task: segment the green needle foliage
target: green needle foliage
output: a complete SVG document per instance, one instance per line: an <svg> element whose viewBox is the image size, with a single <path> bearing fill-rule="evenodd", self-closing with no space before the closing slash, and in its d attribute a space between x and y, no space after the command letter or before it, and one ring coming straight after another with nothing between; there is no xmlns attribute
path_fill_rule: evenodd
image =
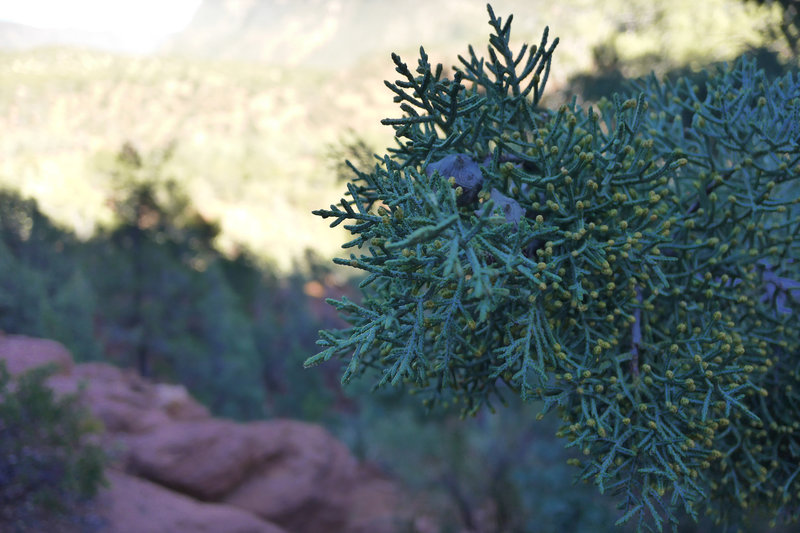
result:
<svg viewBox="0 0 800 533"><path fill-rule="evenodd" d="M340 204L313 213L346 227L356 238L343 245L355 252L337 262L365 271L363 303L330 300L351 325L347 329L320 332L323 351L307 360L307 367L336 357L347 359L343 382L373 369L378 385L409 385L430 406L458 404L469 415L513 392L561 416L558 434L580 453L573 460L582 478L619 497L620 523L633 520L646 531L676 525L680 510L695 518L705 510L726 527L739 525L755 510L766 510L773 518L796 522L800 516L800 281L799 245L800 221L800 84L792 74L771 82L747 59L707 76L703 87L651 79L631 85L632 97L616 95L593 110L571 103L554 110L538 108L557 41L549 44L546 29L540 44L514 52L509 46L511 16L504 22L489 9L491 33L487 58L478 58L471 46L450 80L430 64L423 49L415 71L393 55L400 81L387 84L404 116L382 121L395 129L397 143L369 173L357 169Z"/></svg>

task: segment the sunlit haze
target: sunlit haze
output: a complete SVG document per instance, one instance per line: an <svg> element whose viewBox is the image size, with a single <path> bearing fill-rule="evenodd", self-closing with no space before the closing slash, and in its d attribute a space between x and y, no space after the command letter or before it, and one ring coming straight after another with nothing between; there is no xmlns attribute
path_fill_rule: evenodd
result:
<svg viewBox="0 0 800 533"><path fill-rule="evenodd" d="M161 37L180 30L186 26L199 6L201 0L10 0L0 0L0 20L22 24L44 29L63 30L78 30L118 35L129 41L137 41L143 46Z"/></svg>

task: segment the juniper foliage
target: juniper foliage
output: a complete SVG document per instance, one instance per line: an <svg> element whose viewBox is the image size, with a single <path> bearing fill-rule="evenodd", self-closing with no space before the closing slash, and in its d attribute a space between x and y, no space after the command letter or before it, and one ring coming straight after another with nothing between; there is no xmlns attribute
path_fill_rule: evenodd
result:
<svg viewBox="0 0 800 533"><path fill-rule="evenodd" d="M365 271L362 302L331 300L351 326L319 333L322 351L306 361L307 367L336 357L347 360L342 382L370 371L378 375L376 387L408 385L430 406L457 404L469 415L513 392L560 415L559 435L580 453L570 461L579 468L579 477L618 497L621 523L633 520L645 531L676 525L680 511L696 518L704 509L726 527L740 525L754 509L765 509L776 519L800 519L800 327L800 264L797 260L800 228L800 83L793 73L771 81L747 59L706 76L704 86L647 79L630 86L632 96L616 95L587 110L573 102L554 110L539 108L557 41L549 43L546 29L539 45L510 50L510 19L502 21L489 6L489 58L479 58L471 46L450 80L422 49L415 71L392 55L400 80L387 84L404 116L382 121L395 129L397 144L368 172L356 168L345 199L313 214L349 225L351 257L334 261Z"/></svg>

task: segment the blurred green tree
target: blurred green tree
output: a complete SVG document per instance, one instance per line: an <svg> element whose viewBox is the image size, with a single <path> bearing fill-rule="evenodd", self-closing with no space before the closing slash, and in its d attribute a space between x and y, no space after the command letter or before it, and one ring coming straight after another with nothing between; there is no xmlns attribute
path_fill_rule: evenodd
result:
<svg viewBox="0 0 800 533"><path fill-rule="evenodd" d="M215 248L214 240L220 231L218 225L201 217L177 182L162 178L163 165L171 155L171 147L144 158L131 144L124 144L112 169L117 193L111 203L116 220L116 225L101 230L92 243L91 270L104 316L98 320L100 335L110 356L119 358L118 363L133 364L142 376L180 380L217 413L240 418L251 418L263 415L263 389L258 380L260 363L248 318L237 295L231 288L223 266L227 261Z"/></svg>
<svg viewBox="0 0 800 533"><path fill-rule="evenodd" d="M800 7L796 0L746 0L759 4L773 5L778 4L782 10L782 16L779 30L789 45L794 56L796 56L799 50L800 38Z"/></svg>
<svg viewBox="0 0 800 533"><path fill-rule="evenodd" d="M93 324L96 303L85 273L77 261L80 244L72 233L56 226L41 212L35 200L21 198L16 192L0 191L0 329L12 333L52 338L63 343L74 352L80 360L99 358L99 346L94 337Z"/></svg>

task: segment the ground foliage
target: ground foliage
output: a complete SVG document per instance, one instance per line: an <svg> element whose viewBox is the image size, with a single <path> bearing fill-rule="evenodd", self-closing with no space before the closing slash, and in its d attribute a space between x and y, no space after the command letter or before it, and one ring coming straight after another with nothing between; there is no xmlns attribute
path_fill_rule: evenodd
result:
<svg viewBox="0 0 800 533"><path fill-rule="evenodd" d="M26 373L12 381L3 361L0 361L0 459L0 530L17 532L50 529L55 521L64 527L70 520L77 524L84 520L82 505L96 494L104 482L103 470L107 457L99 446L89 440L101 427L78 402L78 397L73 395L57 398L45 382L54 369L40 368Z"/></svg>
<svg viewBox="0 0 800 533"><path fill-rule="evenodd" d="M362 304L346 299L332 301L351 327L320 332L322 350L307 366L338 357L347 360L343 382L369 371L377 372L377 385L408 385L431 406L456 403L472 414L510 391L560 414L559 434L583 455L572 459L582 477L617 496L622 514L619 521L659 530L667 523L677 524L677 513L707 511L724 526L738 526L753 509L766 508L775 519L797 520L800 515L800 421L796 420L800 366L797 318L800 307L800 264L796 263L800 164L800 86L794 73L771 81L747 59L708 75L703 85L646 79L592 109L572 103L553 110L539 107L557 40L549 44L546 30L540 44L513 52L509 46L511 16L503 22L489 7L491 31L488 58L479 58L471 46L451 80L430 64L423 48L415 71L393 55L400 81L387 83L404 116L382 121L395 129L397 143L369 172L357 169L340 204L314 212L336 225L349 221L351 257L334 261L365 271Z"/></svg>

